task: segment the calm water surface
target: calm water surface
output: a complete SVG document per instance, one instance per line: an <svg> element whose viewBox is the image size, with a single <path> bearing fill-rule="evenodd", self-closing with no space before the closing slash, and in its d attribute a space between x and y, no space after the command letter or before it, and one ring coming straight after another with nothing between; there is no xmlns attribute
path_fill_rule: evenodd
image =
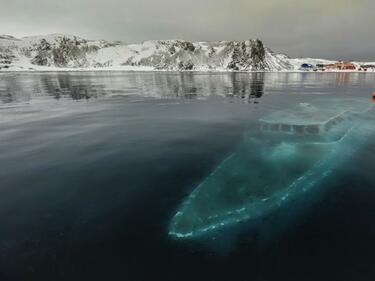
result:
<svg viewBox="0 0 375 281"><path fill-rule="evenodd" d="M279 280L375 280L375 138L368 140L349 161L335 173L324 193L313 199L308 206L294 210L272 227L264 225L260 230L245 230L234 240L223 237L221 243L214 245L207 240L182 241L168 237L168 225L178 206L202 179L242 142L244 133L250 133L257 128L259 119L271 113L319 98L344 97L362 97L367 99L375 89L375 75L354 73L248 74L150 73L105 72L101 73L34 73L0 74L0 281L57 280L125 280L130 281L153 280L252 280L256 281Z"/></svg>

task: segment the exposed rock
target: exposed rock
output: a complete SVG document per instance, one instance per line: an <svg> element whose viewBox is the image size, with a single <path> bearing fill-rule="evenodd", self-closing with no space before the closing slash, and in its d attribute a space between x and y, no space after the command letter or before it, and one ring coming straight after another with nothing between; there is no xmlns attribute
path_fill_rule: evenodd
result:
<svg viewBox="0 0 375 281"><path fill-rule="evenodd" d="M40 69L57 68L100 68L135 69L186 71L268 71L291 70L296 69L296 63L285 55L273 53L270 49L266 48L260 39L241 41L198 42L194 43L182 40L166 40L148 41L138 44L128 44L118 41L108 41L102 40L92 41L70 35L52 34L53 35L26 37L21 39L17 39L11 36L0 35L0 65L8 65L15 69L32 68L36 70Z"/></svg>

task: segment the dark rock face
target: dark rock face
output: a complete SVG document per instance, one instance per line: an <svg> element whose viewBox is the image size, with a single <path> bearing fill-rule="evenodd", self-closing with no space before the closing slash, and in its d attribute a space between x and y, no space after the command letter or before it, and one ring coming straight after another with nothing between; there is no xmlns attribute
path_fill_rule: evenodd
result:
<svg viewBox="0 0 375 281"><path fill-rule="evenodd" d="M178 66L179 70L192 70L194 68L194 64L190 61L186 62L180 62Z"/></svg>
<svg viewBox="0 0 375 281"><path fill-rule="evenodd" d="M251 57L253 64L257 66L261 66L265 59L265 49L261 40L258 39L251 43Z"/></svg>
<svg viewBox="0 0 375 281"><path fill-rule="evenodd" d="M49 60L50 52L52 51L52 47L51 44L44 39L42 39L39 44L36 48L37 53L33 59L32 58L32 63L36 65L48 66Z"/></svg>
<svg viewBox="0 0 375 281"><path fill-rule="evenodd" d="M265 57L266 51L261 40L257 39L255 40L250 40L243 42L236 42L231 45L233 50L232 54L231 61L228 65L228 68L232 70L268 70L265 61Z"/></svg>
<svg viewBox="0 0 375 281"><path fill-rule="evenodd" d="M11 49L7 48L1 48L0 46L0 69L4 68L5 69L9 68L9 67L12 63L15 58L15 57L13 54Z"/></svg>
<svg viewBox="0 0 375 281"><path fill-rule="evenodd" d="M35 51L36 55L32 58L31 62L36 65L48 66L67 67L83 67L87 65L86 54L98 50L98 46L88 46L86 40L81 40L75 37L72 39L67 37L63 37L52 43L49 42L45 39L43 39L38 43L33 46L31 51Z"/></svg>

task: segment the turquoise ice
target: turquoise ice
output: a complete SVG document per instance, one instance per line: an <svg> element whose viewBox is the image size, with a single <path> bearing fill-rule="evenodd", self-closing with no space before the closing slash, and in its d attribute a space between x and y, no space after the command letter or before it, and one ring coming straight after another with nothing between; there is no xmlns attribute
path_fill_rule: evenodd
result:
<svg viewBox="0 0 375 281"><path fill-rule="evenodd" d="M241 222L259 218L284 206L293 199L297 199L312 188L318 188L321 181L349 159L366 141L375 130L375 114L368 100L358 99L319 99L309 103L303 103L289 109L276 112L259 120L260 128L259 134L246 135L241 145L205 178L182 203L171 220L169 234L177 238L189 238L201 236Z"/></svg>

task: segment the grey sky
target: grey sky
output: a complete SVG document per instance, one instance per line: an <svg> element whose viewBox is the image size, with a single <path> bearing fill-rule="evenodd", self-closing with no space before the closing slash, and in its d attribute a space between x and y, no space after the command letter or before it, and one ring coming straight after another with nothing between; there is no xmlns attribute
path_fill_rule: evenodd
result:
<svg viewBox="0 0 375 281"><path fill-rule="evenodd" d="M294 57L303 56L319 57L336 59L375 60L375 18L372 14L375 10L375 0L183 0L25 0L0 0L0 33L19 36L53 33L66 33L78 35L90 39L111 39L135 42L151 39L164 39L179 38L194 41L235 40L243 40L256 37L262 39L273 51L282 52Z"/></svg>

